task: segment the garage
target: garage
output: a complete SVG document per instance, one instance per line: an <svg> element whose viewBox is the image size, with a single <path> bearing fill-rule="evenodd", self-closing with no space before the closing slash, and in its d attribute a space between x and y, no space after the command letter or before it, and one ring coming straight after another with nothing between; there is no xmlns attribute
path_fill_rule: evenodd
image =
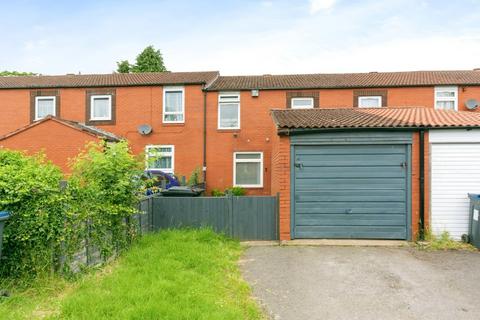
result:
<svg viewBox="0 0 480 320"><path fill-rule="evenodd" d="M354 238L377 239L408 239L410 189L409 184L409 160L411 133L371 132L358 132L300 136L292 137L294 165L293 176L294 193L292 234L297 238Z"/></svg>
<svg viewBox="0 0 480 320"><path fill-rule="evenodd" d="M438 234L445 230L458 240L468 229L468 193L480 193L480 113L438 110L420 107L403 107L399 108L369 108L272 110L272 117L276 126L278 138L272 152L272 189L279 194L279 231L282 240L309 238L403 239L410 240L416 239L426 227Z"/></svg>
<svg viewBox="0 0 480 320"><path fill-rule="evenodd" d="M434 234L440 234L444 231L448 231L453 238L459 240L463 234L468 234L469 220L469 204L468 193L480 193L480 130L474 129L470 130L430 130L431 198L431 227Z"/></svg>

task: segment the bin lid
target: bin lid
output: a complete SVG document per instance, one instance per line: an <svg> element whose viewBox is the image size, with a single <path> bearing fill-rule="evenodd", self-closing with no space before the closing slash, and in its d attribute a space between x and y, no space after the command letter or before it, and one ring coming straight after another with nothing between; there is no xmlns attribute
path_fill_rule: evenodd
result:
<svg viewBox="0 0 480 320"><path fill-rule="evenodd" d="M10 217L10 213L6 211L0 211L0 221L6 220Z"/></svg>
<svg viewBox="0 0 480 320"><path fill-rule="evenodd" d="M468 196L472 201L480 201L480 194L473 194L469 193Z"/></svg>

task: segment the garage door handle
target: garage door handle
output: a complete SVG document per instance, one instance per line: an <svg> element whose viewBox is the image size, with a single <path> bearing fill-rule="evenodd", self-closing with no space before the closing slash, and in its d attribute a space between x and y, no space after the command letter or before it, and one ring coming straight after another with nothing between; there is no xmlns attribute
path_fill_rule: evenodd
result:
<svg viewBox="0 0 480 320"><path fill-rule="evenodd" d="M407 166L407 162L403 162L399 165L403 168L406 168Z"/></svg>
<svg viewBox="0 0 480 320"><path fill-rule="evenodd" d="M351 214L353 210L351 209L346 209L345 212L347 214Z"/></svg>
<svg viewBox="0 0 480 320"><path fill-rule="evenodd" d="M294 163L295 167L300 168L300 169L303 168L303 164L301 163L295 163L295 165Z"/></svg>

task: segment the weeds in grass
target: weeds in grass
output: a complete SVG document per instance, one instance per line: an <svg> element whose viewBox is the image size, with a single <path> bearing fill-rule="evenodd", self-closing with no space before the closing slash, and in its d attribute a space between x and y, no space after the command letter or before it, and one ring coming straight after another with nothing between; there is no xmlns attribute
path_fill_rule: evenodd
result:
<svg viewBox="0 0 480 320"><path fill-rule="evenodd" d="M91 320L102 319L200 319L210 320L239 319L264 319L263 314L250 294L250 288L240 275L237 262L243 250L239 243L206 229L200 230L170 230L144 236L117 260L98 269L71 280L58 277L39 279L34 282L19 284L5 282L5 286L11 289L11 296L0 301L0 319L87 319Z"/></svg>
<svg viewBox="0 0 480 320"><path fill-rule="evenodd" d="M436 235L431 232L431 230L427 230L425 233L425 241L417 242L418 247L422 249L433 250L469 250L471 251L476 250L471 244L460 241L455 241L457 240L452 239L448 231L443 231L440 235Z"/></svg>

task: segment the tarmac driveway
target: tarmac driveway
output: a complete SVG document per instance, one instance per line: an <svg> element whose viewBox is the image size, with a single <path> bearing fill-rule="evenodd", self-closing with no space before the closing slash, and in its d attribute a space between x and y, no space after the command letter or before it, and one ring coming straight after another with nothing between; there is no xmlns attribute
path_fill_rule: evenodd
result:
<svg viewBox="0 0 480 320"><path fill-rule="evenodd" d="M420 319L480 319L480 253L459 251L439 252L428 252L410 248L364 247L336 247L332 246L310 247L250 247L241 261L243 275L253 288L254 296L259 299L273 319Z"/></svg>

